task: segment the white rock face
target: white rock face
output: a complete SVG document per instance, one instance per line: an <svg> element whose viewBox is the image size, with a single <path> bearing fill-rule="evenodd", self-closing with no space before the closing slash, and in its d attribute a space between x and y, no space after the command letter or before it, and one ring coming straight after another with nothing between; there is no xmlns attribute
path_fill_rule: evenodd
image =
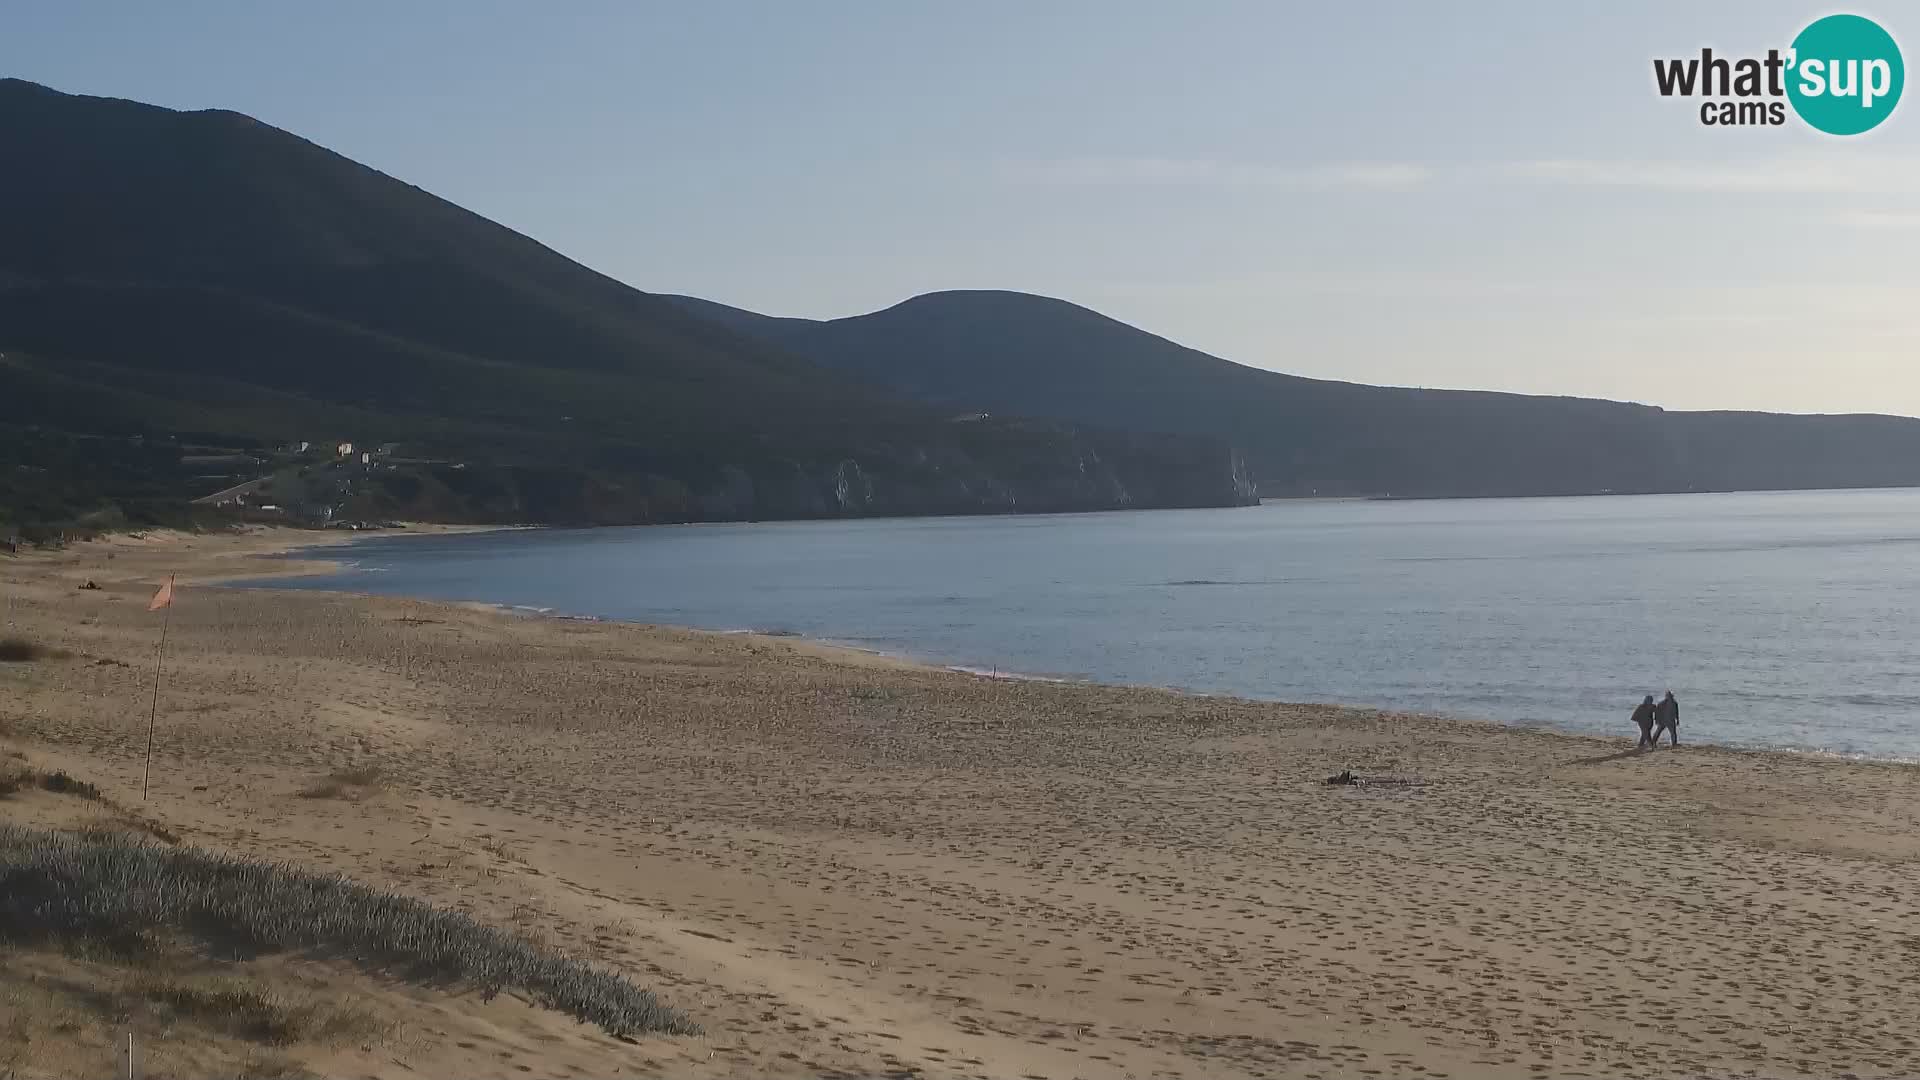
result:
<svg viewBox="0 0 1920 1080"><path fill-rule="evenodd" d="M858 511L873 503L874 495L871 481L852 458L841 461L835 471L835 496L837 504L842 512Z"/></svg>

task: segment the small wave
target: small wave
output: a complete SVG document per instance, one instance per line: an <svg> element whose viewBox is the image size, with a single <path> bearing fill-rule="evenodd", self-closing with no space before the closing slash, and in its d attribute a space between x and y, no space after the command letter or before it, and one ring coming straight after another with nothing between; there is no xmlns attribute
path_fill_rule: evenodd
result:
<svg viewBox="0 0 1920 1080"><path fill-rule="evenodd" d="M1077 681L1065 677L1028 674L1003 669L961 665L947 665L946 670L988 678L1021 681L1063 684Z"/></svg>
<svg viewBox="0 0 1920 1080"><path fill-rule="evenodd" d="M1855 762L1909 765L1920 765L1920 757L1869 751L1838 750L1813 747L1800 747L1750 743L1728 743L1723 745L1733 749L1747 751L1776 752L1814 758Z"/></svg>
<svg viewBox="0 0 1920 1080"><path fill-rule="evenodd" d="M1920 543L1920 536L1894 535L1886 536L1796 538L1762 542L1716 544L1672 545L1667 549L1690 553L1725 553L1803 549L1821 549L1859 547L1908 546Z"/></svg>
<svg viewBox="0 0 1920 1080"><path fill-rule="evenodd" d="M1901 694L1851 693L1836 696L1833 700L1849 705L1907 710L1920 709L1920 695Z"/></svg>
<svg viewBox="0 0 1920 1080"><path fill-rule="evenodd" d="M1281 580L1265 579L1246 579L1242 580L1226 579L1197 578L1173 580L1156 583L1156 587L1195 587L1218 586L1253 586L1283 584Z"/></svg>
<svg viewBox="0 0 1920 1080"><path fill-rule="evenodd" d="M1726 554L1814 549L1864 548L1920 545L1920 537L1901 535L1862 537L1823 537L1707 543L1696 541L1654 541L1631 546L1570 550L1555 553L1550 557L1561 560L1638 558L1653 553L1696 554ZM1386 561L1411 563L1501 561L1538 561L1542 556L1536 551L1391 556Z"/></svg>

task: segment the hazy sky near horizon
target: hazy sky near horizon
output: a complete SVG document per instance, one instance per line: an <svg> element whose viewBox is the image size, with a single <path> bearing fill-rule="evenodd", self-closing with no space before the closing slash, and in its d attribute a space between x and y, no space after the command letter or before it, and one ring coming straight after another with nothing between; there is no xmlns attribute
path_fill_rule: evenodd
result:
<svg viewBox="0 0 1920 1080"><path fill-rule="evenodd" d="M1819 16L1843 9L1875 17L1920 60L1920 4L1833 8L1801 3L1375 4L1012 2L503 3L454 0L305 4L11 1L0 9L0 75L184 109L231 108L287 129L522 231L642 290L691 293L772 314L835 318L947 288L1009 288L1066 298L1183 343L1254 366L1363 382L1593 395L1685 408L1920 412L1920 99L1905 101L1876 132L1845 140L1802 127L1703 128L1694 101L1660 99L1652 87L1653 57L1765 54Z"/></svg>

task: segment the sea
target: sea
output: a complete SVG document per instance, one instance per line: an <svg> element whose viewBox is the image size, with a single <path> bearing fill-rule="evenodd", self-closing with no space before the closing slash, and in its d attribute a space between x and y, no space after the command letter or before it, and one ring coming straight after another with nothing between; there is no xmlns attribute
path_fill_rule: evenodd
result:
<svg viewBox="0 0 1920 1080"><path fill-rule="evenodd" d="M313 557L348 560L343 574L277 580L272 586L494 603L526 612L799 636L990 674L1135 684L1284 701L1341 703L1608 735L1634 735L1628 716L1643 695L1673 690L1682 705L1682 741L1920 761L1920 489L1423 501L1272 501L1255 507L1085 514L713 524L369 538Z"/></svg>

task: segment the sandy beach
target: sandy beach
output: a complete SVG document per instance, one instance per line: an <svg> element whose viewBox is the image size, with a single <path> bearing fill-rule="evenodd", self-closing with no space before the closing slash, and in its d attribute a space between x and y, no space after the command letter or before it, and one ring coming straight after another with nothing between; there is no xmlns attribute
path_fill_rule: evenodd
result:
<svg viewBox="0 0 1920 1080"><path fill-rule="evenodd" d="M1920 1076L1920 767L1691 746L1636 755L1629 736L1606 740L1421 717L972 676L791 640L518 616L484 607L204 585L303 566L252 558L343 536L262 531L242 536L124 538L0 559L6 635L60 651L29 663L0 663L0 753L88 780L191 845L319 867L470 912L631 974L703 1025L705 1035L622 1041L528 1005L384 982L305 960L252 961L309 993L362 996L394 1019L379 1035L294 1055L289 1067L346 1076L979 1077L995 1078ZM77 1075L113 1061L111 1024L39 1025L32 1014L63 958L20 954L0 974L0 1076ZM159 618L144 603L167 574L178 574L150 800L139 794ZM70 800L36 792L0 800L0 821L72 824ZM154 1031L147 1040L184 1075L208 1059ZM362 789L314 797L328 775L366 778ZM1373 783L1329 787L1343 769Z"/></svg>

